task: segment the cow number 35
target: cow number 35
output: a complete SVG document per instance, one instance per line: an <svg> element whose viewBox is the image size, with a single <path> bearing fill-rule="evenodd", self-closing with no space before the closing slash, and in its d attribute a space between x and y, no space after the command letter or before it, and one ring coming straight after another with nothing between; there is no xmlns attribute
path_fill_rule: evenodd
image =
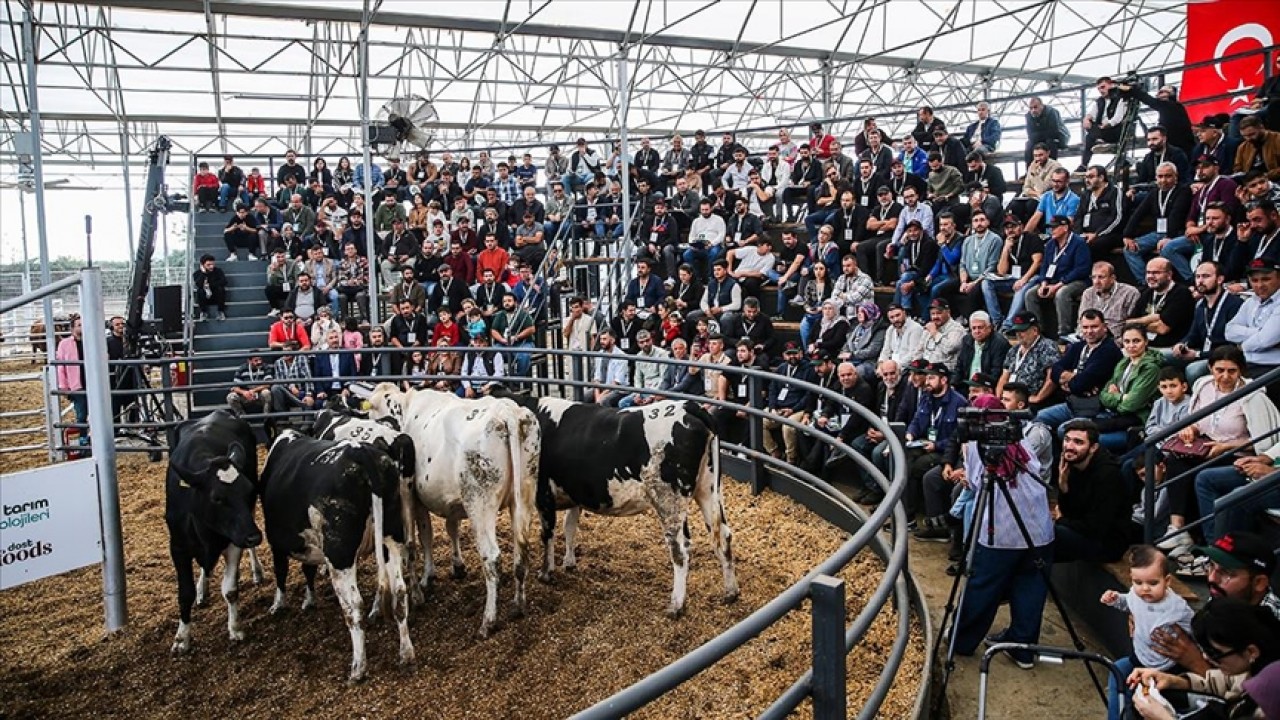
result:
<svg viewBox="0 0 1280 720"><path fill-rule="evenodd" d="M476 408L471 410L465 418L465 421L470 421L474 420L477 416L483 412L483 408Z"/></svg>
<svg viewBox="0 0 1280 720"><path fill-rule="evenodd" d="M676 405L667 405L664 413L664 408L658 407L654 407L647 412L647 417L651 419L656 419L661 416L670 417L674 416L676 409Z"/></svg>

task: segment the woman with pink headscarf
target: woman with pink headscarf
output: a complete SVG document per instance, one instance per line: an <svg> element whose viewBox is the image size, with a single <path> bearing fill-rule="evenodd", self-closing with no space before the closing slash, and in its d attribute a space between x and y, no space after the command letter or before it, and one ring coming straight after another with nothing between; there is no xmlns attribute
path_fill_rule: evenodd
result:
<svg viewBox="0 0 1280 720"><path fill-rule="evenodd" d="M851 328L838 358L854 365L862 380L872 382L876 379L875 375L876 365L885 341L886 323L883 319L879 307L870 302L858 305L855 311L856 324Z"/></svg>

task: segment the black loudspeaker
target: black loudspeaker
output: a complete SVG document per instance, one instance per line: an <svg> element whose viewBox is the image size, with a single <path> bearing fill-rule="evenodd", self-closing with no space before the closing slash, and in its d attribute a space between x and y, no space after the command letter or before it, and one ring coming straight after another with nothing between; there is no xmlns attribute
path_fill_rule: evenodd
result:
<svg viewBox="0 0 1280 720"><path fill-rule="evenodd" d="M160 321L161 331L166 335L183 332L183 289L181 285L153 286L151 293L151 305L153 318Z"/></svg>

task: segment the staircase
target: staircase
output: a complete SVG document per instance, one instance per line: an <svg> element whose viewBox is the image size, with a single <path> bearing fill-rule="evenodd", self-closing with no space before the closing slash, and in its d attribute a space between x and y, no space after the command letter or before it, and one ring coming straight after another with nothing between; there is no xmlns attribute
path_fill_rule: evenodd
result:
<svg viewBox="0 0 1280 720"><path fill-rule="evenodd" d="M193 366L192 383L196 385L230 382L239 366L246 361L250 352L266 348L268 331L274 319L267 316L270 307L263 292L268 262L264 259L249 261L243 249L237 262L226 262L227 253L223 240L223 231L231 213L208 212L194 214L194 263L205 253L212 254L228 279L226 321L209 320L193 324L192 341ZM224 406L227 390L195 390L193 400L192 415L197 416ZM232 356L201 359L203 353L238 351Z"/></svg>

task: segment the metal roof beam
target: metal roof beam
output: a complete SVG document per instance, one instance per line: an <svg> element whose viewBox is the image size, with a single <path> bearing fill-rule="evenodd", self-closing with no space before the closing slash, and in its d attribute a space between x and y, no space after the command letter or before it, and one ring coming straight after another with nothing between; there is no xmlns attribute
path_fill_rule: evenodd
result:
<svg viewBox="0 0 1280 720"><path fill-rule="evenodd" d="M239 2L232 0L89 0L74 4L107 5L119 9L196 13L204 13L206 5L213 14L277 19L287 18L360 24L360 10L316 4L306 6ZM482 19L380 11L372 22L376 25L415 28L432 28L495 35L509 34L578 39L617 45L634 43L634 34L601 28L564 26L530 23L508 28L500 21ZM1015 77L1067 84L1082 84L1091 82L1093 78L1044 71L1025 72L1017 68L1002 68L919 59L832 51L796 45L766 44L754 49L749 44L741 48L740 53L802 58L915 69L925 71L939 69L958 70L997 77ZM711 38L659 34L646 37L644 41L647 45L719 51L728 54L739 52L738 42ZM51 0L66 4L74 0Z"/></svg>

